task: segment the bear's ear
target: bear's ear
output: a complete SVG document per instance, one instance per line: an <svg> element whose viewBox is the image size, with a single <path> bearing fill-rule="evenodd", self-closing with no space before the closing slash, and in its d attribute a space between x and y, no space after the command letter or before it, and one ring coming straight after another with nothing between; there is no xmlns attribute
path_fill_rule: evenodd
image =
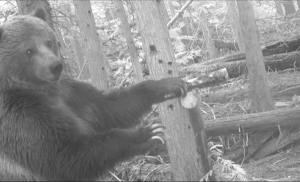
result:
<svg viewBox="0 0 300 182"><path fill-rule="evenodd" d="M44 8L40 7L38 8L37 8L33 14L33 16L37 17L45 21L48 21L46 20L47 18L47 14Z"/></svg>

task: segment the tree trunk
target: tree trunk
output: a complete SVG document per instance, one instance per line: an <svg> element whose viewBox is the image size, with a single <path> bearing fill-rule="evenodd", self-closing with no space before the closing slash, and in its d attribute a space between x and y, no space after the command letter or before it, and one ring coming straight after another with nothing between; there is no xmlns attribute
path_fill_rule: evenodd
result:
<svg viewBox="0 0 300 182"><path fill-rule="evenodd" d="M252 112L261 112L271 110L273 109L273 107L267 82L265 66L263 60L264 60L262 52L260 45L258 31L255 19L253 8L249 1L237 1L239 12L241 29L243 34L243 39L245 44L246 54L246 62L248 70L250 83L250 88L251 108Z"/></svg>
<svg viewBox="0 0 300 182"><path fill-rule="evenodd" d="M197 147L195 134L189 122L188 114L187 110L182 107L178 99L174 100L167 101L159 105L159 111L163 123L166 127L166 135L167 145L171 162L172 170L176 180L185 181L199 181L209 170L202 162L207 163L207 155L203 159L197 151ZM165 77L178 76L175 64L175 58L166 23L158 7L160 2L156 1L133 1L141 33L144 49L146 53L146 57L148 58L149 71L152 78L159 79ZM207 149L201 149L205 151Z"/></svg>
<svg viewBox="0 0 300 182"><path fill-rule="evenodd" d="M97 88L103 90L108 90L108 82L106 74L106 69L104 60L103 55L101 42L97 32L96 29L94 17L92 12L90 0L84 0L86 1L78 0L73 0L75 7L75 12L83 42L86 47L85 54L85 58L88 63L90 69L91 77L91 83Z"/></svg>
<svg viewBox="0 0 300 182"><path fill-rule="evenodd" d="M268 111L273 109L273 107L270 95L270 91L268 87L265 68L264 69L263 56L262 51L260 47L259 36L257 27L253 8L251 2L247 1L237 1L239 16L240 24L243 36L243 40L245 47L246 53L246 61L250 83L250 90L251 108L251 112L261 112ZM263 143L265 141L272 136L275 130L266 132L260 134L254 138L250 138L251 141L254 141L254 145L250 146L249 151L252 151L247 154L246 158L249 158Z"/></svg>
<svg viewBox="0 0 300 182"><path fill-rule="evenodd" d="M18 8L20 14L24 15L32 13L33 11L39 7L42 7L46 10L47 14L47 22L52 29L54 30L53 24L52 21L51 12L51 8L49 2L46 0L25 0L27 1L21 0L16 0L16 1Z"/></svg>
<svg viewBox="0 0 300 182"><path fill-rule="evenodd" d="M71 45L72 51L76 60L77 66L79 69L79 74L77 77L77 79L86 80L90 78L90 71L88 66L84 58L84 55L81 48L79 40L78 33L75 29L75 14L74 16L71 12L71 8L69 4L67 4L65 8L67 9L68 17L66 19L66 25L67 25L69 30L68 33L70 38L69 39Z"/></svg>
<svg viewBox="0 0 300 182"><path fill-rule="evenodd" d="M166 19L165 20L166 23L170 21L171 20L168 14L165 3L164 1L161 1L159 8L158 6L160 13L161 11L161 16Z"/></svg>
<svg viewBox="0 0 300 182"><path fill-rule="evenodd" d="M217 54L215 46L213 40L211 36L212 36L211 32L207 24L207 21L204 11L202 10L199 15L200 17L200 21L201 21L200 23L201 27L204 37L206 43L206 47L209 55L208 58L210 59L214 59L218 56L215 55Z"/></svg>
<svg viewBox="0 0 300 182"><path fill-rule="evenodd" d="M192 23L192 18L191 16L189 17L183 17L183 21L185 25L182 29L183 30L182 32L184 36L193 36ZM183 39L182 41L186 46L186 50L189 51L190 49L191 43L192 41L187 39ZM191 8L187 7L184 11L184 14L191 15L191 12L188 10Z"/></svg>
<svg viewBox="0 0 300 182"><path fill-rule="evenodd" d="M282 6L281 0L274 0L276 11L278 14L282 16L283 14L284 16L284 14Z"/></svg>
<svg viewBox="0 0 300 182"><path fill-rule="evenodd" d="M239 22L239 16L235 0L226 0L227 5L228 9L228 13L231 21L231 24L235 34L237 42L238 42L238 48L240 52L245 52L245 46L244 46L242 34L241 29Z"/></svg>
<svg viewBox="0 0 300 182"><path fill-rule="evenodd" d="M104 3L104 7L105 13L106 21L110 21L117 18L116 14L114 14L113 10L112 12L113 8L110 8L114 6L114 2L112 1L108 1L110 2Z"/></svg>
<svg viewBox="0 0 300 182"><path fill-rule="evenodd" d="M295 7L293 3L293 0L283 0L282 3L285 11L285 15L295 14L294 13L296 12Z"/></svg>
<svg viewBox="0 0 300 182"><path fill-rule="evenodd" d="M135 73L135 78L136 82L141 82L143 79L143 75L141 65L139 62L138 55L134 44L134 40L132 36L130 27L128 21L126 13L123 5L123 1L121 0L115 0L115 6L119 14L119 18L122 24L123 32L124 36L126 39L127 46L128 48Z"/></svg>

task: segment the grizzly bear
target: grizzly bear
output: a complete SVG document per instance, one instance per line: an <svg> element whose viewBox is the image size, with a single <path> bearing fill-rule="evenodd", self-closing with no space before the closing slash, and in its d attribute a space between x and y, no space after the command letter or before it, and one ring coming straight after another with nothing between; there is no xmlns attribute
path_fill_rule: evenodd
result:
<svg viewBox="0 0 300 182"><path fill-rule="evenodd" d="M155 144L163 139L163 131L164 127L160 124L153 123L145 126L138 126L141 117L150 110L152 105L177 97L184 96L186 92L186 84L180 78L166 78L159 80L148 80L126 88L109 91L101 91L89 84L77 81L63 74L63 67L58 55L58 45L54 33L45 20L46 14L43 8L38 8L32 15L16 16L0 26L0 158L0 180L21 180L25 181L42 180L94 180L117 163L136 155L143 154L150 150Z"/></svg>

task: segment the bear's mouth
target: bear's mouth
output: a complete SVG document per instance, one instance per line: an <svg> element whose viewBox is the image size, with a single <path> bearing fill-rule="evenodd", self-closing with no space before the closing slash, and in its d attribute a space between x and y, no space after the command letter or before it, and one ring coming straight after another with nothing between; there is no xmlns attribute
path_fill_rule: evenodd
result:
<svg viewBox="0 0 300 182"><path fill-rule="evenodd" d="M35 76L40 80L46 82L54 82L58 81L61 75L61 73L58 73L54 74L48 69L46 69L43 71L36 72Z"/></svg>
<svg viewBox="0 0 300 182"><path fill-rule="evenodd" d="M53 75L53 77L51 78L46 79L50 82L55 82L59 80L60 76L60 74L58 75Z"/></svg>
<svg viewBox="0 0 300 182"><path fill-rule="evenodd" d="M35 74L38 79L48 82L54 82L58 81L61 75L62 71L62 64L60 62L56 62L56 63L49 65L41 67L38 70L37 68L36 74Z"/></svg>

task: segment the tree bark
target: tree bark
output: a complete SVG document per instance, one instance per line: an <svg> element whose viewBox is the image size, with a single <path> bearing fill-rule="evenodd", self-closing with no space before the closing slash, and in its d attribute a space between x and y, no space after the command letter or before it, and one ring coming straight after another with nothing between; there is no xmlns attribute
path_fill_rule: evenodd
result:
<svg viewBox="0 0 300 182"><path fill-rule="evenodd" d="M214 42L214 44L217 49L221 49L225 48L231 50L239 50L239 46L238 43L234 42L227 42L219 40L213 40Z"/></svg>
<svg viewBox="0 0 300 182"><path fill-rule="evenodd" d="M281 0L274 0L276 11L278 14L282 16L283 14L284 16L284 12L283 12Z"/></svg>
<svg viewBox="0 0 300 182"><path fill-rule="evenodd" d="M213 120L209 120L204 122L207 136L217 136L235 134L242 132L240 131L247 132L256 132L261 131L274 130L278 129L278 124L280 127L293 126L299 126L300 114L300 108L289 108L287 109L283 109L268 111L267 112L255 113L224 118Z"/></svg>
<svg viewBox="0 0 300 182"><path fill-rule="evenodd" d="M166 127L166 134L167 146L169 153L173 173L176 180L185 181L198 181L208 172L201 161L207 160L207 155L204 159L197 151L197 146L195 138L195 134L191 127L188 116L187 110L182 107L178 99L167 101L159 105L159 111L163 123ZM175 58L166 23L158 7L160 2L156 1L133 1L141 33L143 45L148 61L149 69L151 77L157 79L164 78L162 77L178 76L175 64Z"/></svg>
<svg viewBox="0 0 300 182"><path fill-rule="evenodd" d="M206 43L206 47L208 51L209 55L208 58L211 59L215 59L217 56L217 52L211 35L212 35L210 30L207 24L207 21L204 11L202 10L199 15L200 17L201 22L200 23L201 27L204 37Z"/></svg>
<svg viewBox="0 0 300 182"><path fill-rule="evenodd" d="M90 69L91 77L91 83L97 88L103 90L108 90L108 82L106 74L106 69L104 60L103 55L101 42L97 32L96 29L94 17L92 12L90 0L84 0L86 1L78 0L73 0L75 7L75 12L83 42L86 47L85 54L85 58L88 63Z"/></svg>
<svg viewBox="0 0 300 182"><path fill-rule="evenodd" d="M233 28L236 38L236 39L238 43L238 48L240 52L245 52L245 46L244 46L242 34L241 29L239 22L239 16L237 8L236 1L234 0L226 0L227 5L228 9L228 13L231 21L231 24Z"/></svg>
<svg viewBox="0 0 300 182"><path fill-rule="evenodd" d="M194 74L200 77L202 76L203 77L211 73L221 69L226 68L229 78L234 78L242 75L246 73L247 73L247 69L245 61L236 61L232 62L223 62L216 64L206 65L198 64L192 65L185 67L179 68L180 74L181 75L183 76L187 74Z"/></svg>
<svg viewBox="0 0 300 182"><path fill-rule="evenodd" d="M276 42L273 42L264 46L262 46L262 50L263 56L269 56L277 54L280 54L285 55L282 53L294 52L298 51L300 48L300 36L297 34ZM228 62L241 60L245 60L246 58L245 53L234 53L236 54L231 54L227 56L221 57L214 60L209 60L201 63L201 64L208 65L215 63L224 62Z"/></svg>
<svg viewBox="0 0 300 182"><path fill-rule="evenodd" d="M21 0L16 0L16 1L18 8L19 11L21 15L29 14L33 12L33 11L39 7L43 7L46 10L47 14L47 22L52 29L54 30L53 24L52 21L51 12L51 8L49 2L46 0L25 0L27 1Z"/></svg>
<svg viewBox="0 0 300 182"><path fill-rule="evenodd" d="M166 8L165 1L163 0L159 2L159 6L158 7L162 17L165 19L165 22L169 22L170 21L170 17L169 16Z"/></svg>
<svg viewBox="0 0 300 182"><path fill-rule="evenodd" d="M132 36L130 27L128 21L126 13L123 5L123 1L121 0L115 0L115 6L118 12L120 21L121 21L123 30L124 37L126 38L126 41L129 52L133 65L135 76L136 83L137 82L141 82L143 79L143 75L141 65L139 62L138 55L134 44L134 40Z"/></svg>
<svg viewBox="0 0 300 182"><path fill-rule="evenodd" d="M239 12L241 29L243 34L243 42L245 43L246 55L246 61L250 83L250 88L251 108L252 112L261 112L270 110L274 109L271 101L270 92L268 87L266 75L266 71L264 68L263 55L260 46L258 31L255 19L253 8L249 1L237 1Z"/></svg>
<svg viewBox="0 0 300 182"><path fill-rule="evenodd" d="M212 94L211 94L208 96L204 96L202 97L202 101L208 103L222 103L231 102L229 101L237 102L246 98L249 98L249 88L248 88L240 90L235 91L231 91L231 90L224 92L219 92ZM289 97L291 97L295 95L300 95L300 85L298 84L294 85L288 85L283 87L271 89L271 94L272 98Z"/></svg>
<svg viewBox="0 0 300 182"><path fill-rule="evenodd" d="M193 77L193 81L188 83L188 90L191 90L195 88L205 88L221 84L222 83L227 82L229 78L228 76L228 72L227 72L226 68L224 68L219 70L218 70L205 75L194 78Z"/></svg>
<svg viewBox="0 0 300 182"><path fill-rule="evenodd" d="M234 78L242 75L246 73L247 73L247 69L246 62L244 61L233 61L231 62L221 62L214 64L206 65L200 64L196 64L184 67L179 68L180 73L181 75L192 74L196 74L200 76L204 76L209 73L216 71L223 68L226 68L229 76L229 78ZM266 71L278 71L293 68L297 70L300 68L300 52L291 52L293 53L288 53L280 54L264 57L265 61L264 60L264 64Z"/></svg>
<svg viewBox="0 0 300 182"><path fill-rule="evenodd" d="M247 1L237 1L237 4L239 15L240 24L243 36L243 41L245 46L246 54L246 61L250 83L250 90L251 108L251 112L262 112L272 110L273 106L270 95L270 91L268 87L265 68L264 69L263 56L262 51L260 47L259 36L257 27L253 8L251 2ZM252 151L247 154L246 158L252 155L263 143L265 141L272 136L275 131L274 130L263 133L260 133L258 137L254 138L250 138L256 144L250 146L249 150Z"/></svg>
<svg viewBox="0 0 300 182"><path fill-rule="evenodd" d="M76 60L77 66L79 70L79 74L77 77L77 79L86 80L90 78L90 71L87 62L85 61L83 52L79 41L78 32L75 28L75 15L72 14L70 5L66 3L65 9L66 8L67 10L68 16L66 19L66 26L67 26L69 31L68 32L69 36L68 37L71 45L72 51Z"/></svg>
<svg viewBox="0 0 300 182"><path fill-rule="evenodd" d="M285 11L285 15L295 14L294 13L296 12L295 7L293 3L293 0L283 0L282 3Z"/></svg>
<svg viewBox="0 0 300 182"><path fill-rule="evenodd" d="M193 18L191 17L189 17L183 16L184 27L182 27L182 35L185 36L189 37L193 35L192 23L191 19ZM182 39L182 41L185 45L185 50L189 51L190 49L191 43L192 43L191 39ZM189 14L190 16L191 12L188 10L191 8L187 7L184 11L184 14Z"/></svg>
<svg viewBox="0 0 300 182"><path fill-rule="evenodd" d="M253 157L254 160L257 160L277 151L280 150L286 146L300 139L300 133L298 129L299 127L299 125L283 130L278 138L274 138L266 143Z"/></svg>

